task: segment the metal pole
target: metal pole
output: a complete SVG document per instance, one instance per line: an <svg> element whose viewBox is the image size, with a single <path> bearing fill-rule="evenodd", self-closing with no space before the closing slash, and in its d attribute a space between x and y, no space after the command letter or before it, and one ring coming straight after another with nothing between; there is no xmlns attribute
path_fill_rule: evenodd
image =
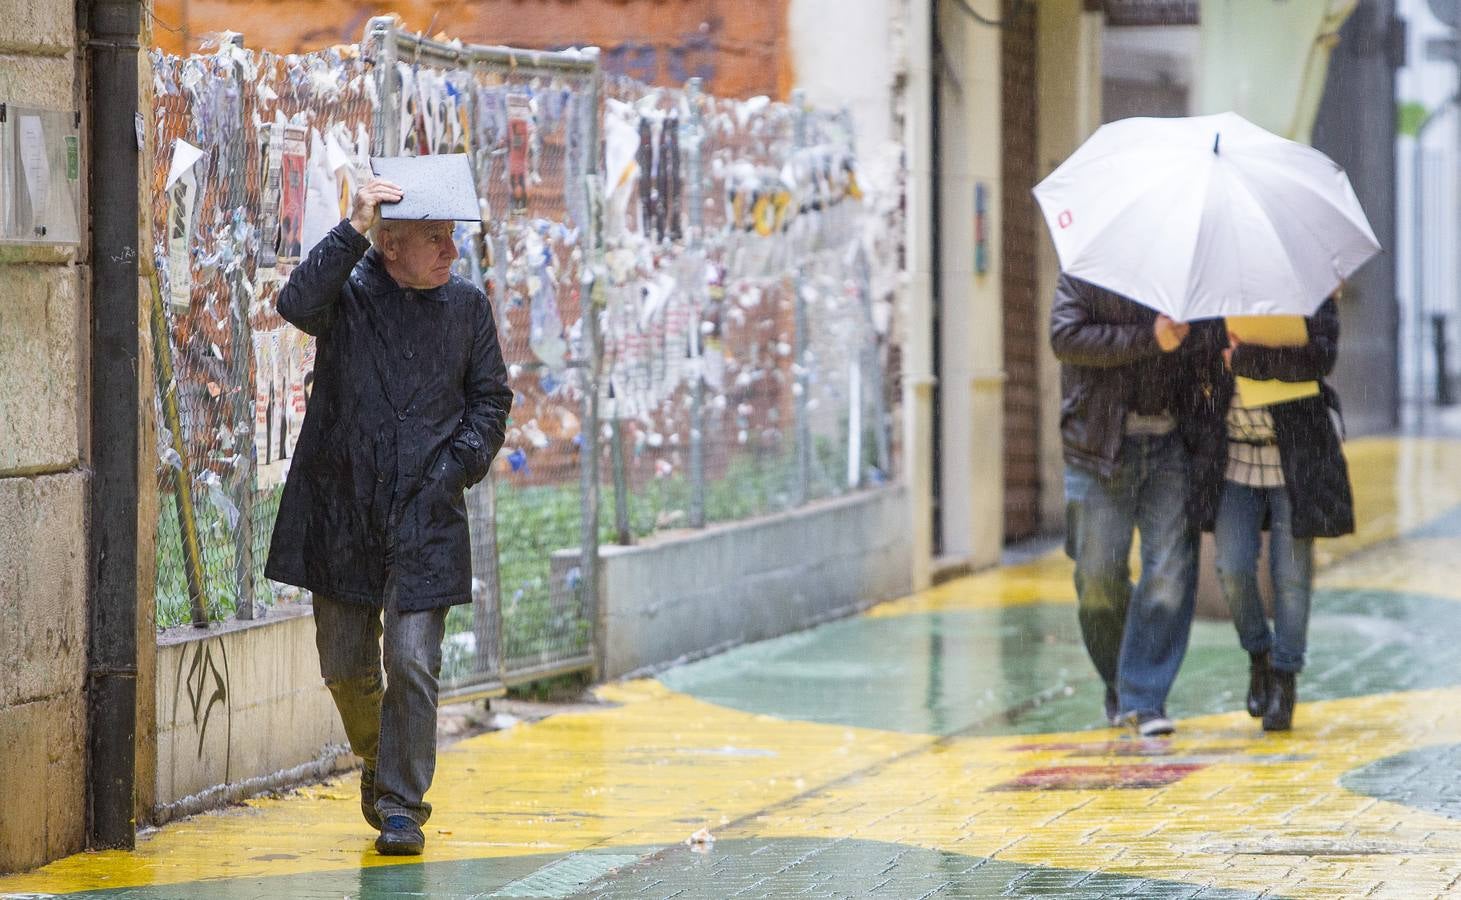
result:
<svg viewBox="0 0 1461 900"><path fill-rule="evenodd" d="M808 348L808 315L804 296L804 264L798 260L794 285L794 335L795 387L794 393L795 427L796 480L793 491L794 505L801 506L808 502L811 470L811 441L808 402L808 392L810 383L807 354ZM802 151L808 146L808 112L803 91L793 91L792 104L795 110L795 151ZM808 185L799 185L799 189L806 190Z"/></svg>
<svg viewBox="0 0 1461 900"><path fill-rule="evenodd" d="M885 396L885 374L880 356L875 322L870 259L864 249L856 255L857 276L863 315L864 338L860 361L860 370L871 373L870 398L863 398L864 409L871 404L876 466L884 478L891 479L891 448ZM857 149L855 124L850 109L844 107L837 116L843 127L847 153L855 162ZM859 473L858 486L866 486L867 479L863 473Z"/></svg>
<svg viewBox="0 0 1461 900"><path fill-rule="evenodd" d="M474 674L492 675L502 680L505 657L501 646L502 636L500 559L496 528L495 477L490 471L485 479L469 492L467 504L472 531L483 536L473 540L473 573L485 584L482 593L473 592Z"/></svg>
<svg viewBox="0 0 1461 900"><path fill-rule="evenodd" d="M89 548L90 585L87 690L88 704L87 843L92 849L134 847L138 607L137 596L139 384L138 293L139 227L140 151L135 122L138 111L138 53L143 9L139 0L96 0L90 6L86 50L89 62L91 240L87 256L91 267L91 460Z"/></svg>
<svg viewBox="0 0 1461 900"><path fill-rule="evenodd" d="M154 366L164 419L172 439L172 448L178 457L174 494L184 565L185 579L188 587L192 626L205 629L208 625L205 576L192 493L192 479L184 433L179 411L169 336L157 274L151 262L143 261L143 269L148 280L151 296L151 324L154 349Z"/></svg>
<svg viewBox="0 0 1461 900"><path fill-rule="evenodd" d="M1437 373L1435 401L1438 407L1446 407L1454 404L1448 372L1446 326L1446 316L1442 313L1433 313L1431 317L1435 361Z"/></svg>
<svg viewBox="0 0 1461 900"><path fill-rule="evenodd" d="M369 21L366 31L366 40L379 45L379 81L377 87L379 102L377 110L377 126L372 137L374 153L381 156L393 156L399 153L400 141L400 120L398 103L396 63L398 58L398 44L399 34L392 16L378 16Z"/></svg>
<svg viewBox="0 0 1461 900"><path fill-rule="evenodd" d="M601 200L602 191L599 173L599 139L600 74L595 57L589 88L590 103L588 172L574 174L583 177L582 189L588 194L589 223L584 235L590 246L587 261L594 276L589 290L581 290L582 380L582 425L580 433L581 491L581 621L601 623L597 581L598 561L599 476L598 372L601 361L596 324L597 310L603 306L603 232ZM595 665L600 665L604 656L597 652L603 629L597 627L590 645L595 651Z"/></svg>
<svg viewBox="0 0 1461 900"><path fill-rule="evenodd" d="M234 539L235 551L235 616L241 620L253 620L261 613L254 599L254 536L253 513L255 495L254 380L252 366L252 343L248 294L244 287L245 274L240 266L229 277L230 304L234 311L231 353L235 369L242 363L241 384L237 384L233 400L231 430L237 462L234 469L234 501L239 513ZM244 98L247 90L242 63L235 62L234 71L239 91L238 122L232 123L235 129L233 138L222 152L228 156L231 170L236 173L247 171L248 148L255 143L244 136L248 120L243 113ZM239 210L245 203L245 178L236 177L229 180L228 209ZM243 35L235 35L234 44L243 47Z"/></svg>
<svg viewBox="0 0 1461 900"><path fill-rule="evenodd" d="M611 423L611 460L614 495L616 540L619 545L628 546L634 543L629 514L626 463L623 446L622 425L618 412L616 398L616 406Z"/></svg>
<svg viewBox="0 0 1461 900"><path fill-rule="evenodd" d="M705 386L703 365L704 353L700 331L704 302L704 272L693 289L695 308L692 323L691 345L693 356L691 392L690 463L691 489L689 523L692 528L703 528L706 523L705 497L706 481L704 454L704 418ZM703 252L702 236L703 212L701 159L701 144L704 138L703 118L701 108L702 79L696 77L687 82L686 92L690 110L688 141L681 142L687 157L684 181L688 189L688 251L697 255Z"/></svg>
<svg viewBox="0 0 1461 900"><path fill-rule="evenodd" d="M1415 381L1414 396L1417 418L1424 418L1425 406L1425 386L1424 363L1426 300L1425 254L1422 239L1424 228L1424 163L1423 138L1427 128L1435 122L1446 108L1458 100L1454 97L1427 113L1417 128L1413 143L1412 183L1412 271L1413 275L1412 324L1412 355Z"/></svg>

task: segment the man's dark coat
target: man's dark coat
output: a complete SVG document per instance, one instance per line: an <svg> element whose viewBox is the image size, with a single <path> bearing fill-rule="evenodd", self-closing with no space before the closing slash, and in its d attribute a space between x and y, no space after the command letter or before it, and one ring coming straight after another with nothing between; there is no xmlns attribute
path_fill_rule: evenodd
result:
<svg viewBox="0 0 1461 900"><path fill-rule="evenodd" d="M287 321L317 338L314 384L274 529L265 575L337 600L381 606L389 559L396 577L400 610L414 611L467 603L471 598L471 553L463 490L483 478L502 443L512 397L489 303L479 290L455 275L442 287L423 291L400 287L386 272L382 259L346 220L337 225L295 270L278 297L278 311Z"/></svg>

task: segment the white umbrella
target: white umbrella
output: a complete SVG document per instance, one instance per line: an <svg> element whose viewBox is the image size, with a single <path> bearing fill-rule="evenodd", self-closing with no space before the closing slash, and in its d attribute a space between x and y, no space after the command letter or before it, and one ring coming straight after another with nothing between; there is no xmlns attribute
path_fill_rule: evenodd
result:
<svg viewBox="0 0 1461 900"><path fill-rule="evenodd" d="M1233 113L1184 118L1131 118L1104 125L1034 190L1065 272L1138 301L1180 321L1235 315L1309 314L1380 247L1343 169L1318 150L1271 134Z"/></svg>

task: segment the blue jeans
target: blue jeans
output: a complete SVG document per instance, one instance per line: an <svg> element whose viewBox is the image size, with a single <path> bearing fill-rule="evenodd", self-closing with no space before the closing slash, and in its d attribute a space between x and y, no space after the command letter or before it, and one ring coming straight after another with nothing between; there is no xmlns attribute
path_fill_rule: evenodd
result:
<svg viewBox="0 0 1461 900"><path fill-rule="evenodd" d="M433 779L436 760L436 728L439 681L447 608L402 613L398 608L394 574L388 575L384 610L315 595L313 603L317 647L322 675L333 696L353 752L362 759L368 773L375 773L376 808L382 820L394 815L405 815L423 825L433 809L423 798Z"/></svg>
<svg viewBox="0 0 1461 900"><path fill-rule="evenodd" d="M1279 671L1297 673L1303 669L1312 590L1313 539L1298 539L1293 536L1291 503L1286 488L1254 488L1228 481L1224 485L1215 527L1217 574L1243 648L1251 654L1271 652L1271 667ZM1257 568L1265 512L1269 522L1269 563L1274 592L1274 627L1271 631L1259 592Z"/></svg>
<svg viewBox="0 0 1461 900"><path fill-rule="evenodd" d="M1067 466L1065 481L1067 504L1067 554L1074 560L1079 622L1089 655L1108 687L1115 689L1120 713L1165 713L1165 702L1187 648L1194 610L1197 566L1197 533L1188 519L1189 461L1179 437L1174 433L1160 437L1128 436L1123 443L1118 471L1108 479L1074 466ZM1135 530L1140 534L1141 576L1133 589L1128 563Z"/></svg>

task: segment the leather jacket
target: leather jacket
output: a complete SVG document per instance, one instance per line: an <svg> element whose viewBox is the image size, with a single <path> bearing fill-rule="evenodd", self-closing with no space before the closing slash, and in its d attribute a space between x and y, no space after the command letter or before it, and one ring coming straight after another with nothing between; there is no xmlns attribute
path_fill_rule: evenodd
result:
<svg viewBox="0 0 1461 900"><path fill-rule="evenodd" d="M1065 462L1110 478L1118 466L1127 412L1138 406L1142 412L1172 411L1178 387L1178 352L1162 353L1154 335L1155 312L1123 296L1062 273L1056 292L1050 322L1050 345L1062 365L1060 425Z"/></svg>

